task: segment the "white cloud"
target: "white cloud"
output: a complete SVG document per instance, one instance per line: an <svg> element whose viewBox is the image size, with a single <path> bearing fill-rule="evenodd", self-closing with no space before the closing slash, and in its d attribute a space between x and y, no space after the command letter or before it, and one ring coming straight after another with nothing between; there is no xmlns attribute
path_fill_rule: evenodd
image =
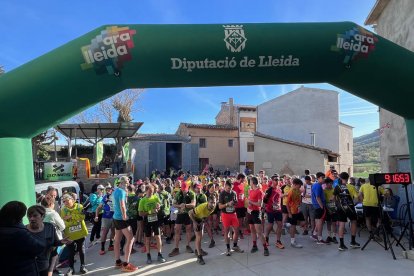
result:
<svg viewBox="0 0 414 276"><path fill-rule="evenodd" d="M268 101L268 99L269 99L266 91L263 85L260 85L258 86L261 97L262 95L263 100Z"/></svg>

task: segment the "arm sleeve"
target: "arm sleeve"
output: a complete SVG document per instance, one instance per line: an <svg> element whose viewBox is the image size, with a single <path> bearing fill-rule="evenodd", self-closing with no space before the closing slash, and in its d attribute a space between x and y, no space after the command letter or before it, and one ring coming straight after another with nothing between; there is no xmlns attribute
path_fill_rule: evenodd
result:
<svg viewBox="0 0 414 276"><path fill-rule="evenodd" d="M63 231L65 228L65 224L62 218L60 217L58 213L55 213L53 218L57 228L58 228L59 231Z"/></svg>

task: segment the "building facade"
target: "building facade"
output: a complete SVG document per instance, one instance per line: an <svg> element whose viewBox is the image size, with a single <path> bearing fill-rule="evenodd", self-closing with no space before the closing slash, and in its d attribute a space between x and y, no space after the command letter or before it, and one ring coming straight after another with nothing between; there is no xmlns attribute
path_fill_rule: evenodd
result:
<svg viewBox="0 0 414 276"><path fill-rule="evenodd" d="M294 175L303 176L305 169L309 169L313 174L319 171L326 172L326 164L328 164L330 159L338 157L338 154L326 149L283 139L259 133L255 133L255 164L261 169L265 170L267 175L273 175L274 173Z"/></svg>
<svg viewBox="0 0 414 276"><path fill-rule="evenodd" d="M365 25L373 25L376 33L409 50L414 51L414 1L410 0L377 0L373 8L365 21ZM381 168L382 172L402 172L411 170L406 127L405 122L403 118L387 110L380 108L380 148Z"/></svg>
<svg viewBox="0 0 414 276"><path fill-rule="evenodd" d="M215 170L217 169L222 172L228 168L233 172L238 171L240 157L239 156L239 145L238 128L231 125L220 125L200 124L180 123L179 127L176 134L182 137L187 137L190 143L198 144L199 148L199 153L198 168L201 172L207 165L211 165Z"/></svg>
<svg viewBox="0 0 414 276"><path fill-rule="evenodd" d="M256 110L256 106L248 105L238 105L233 103L233 99L230 98L228 103L224 101L221 105L221 109L216 117L216 124L219 125L226 125L226 124L234 126L238 128L239 144L239 152L240 154L238 171L243 172L245 171L246 167L253 172L254 170L254 132L256 132L256 119L257 115Z"/></svg>
<svg viewBox="0 0 414 276"><path fill-rule="evenodd" d="M325 164L325 169L329 168L329 165L334 165L338 170L349 172L351 176L353 173L353 131L351 126L339 122L338 92L330 90L302 87L257 106L257 132L273 137L276 137L281 139L325 149L340 155L336 157L330 155ZM256 171L260 169L256 167Z"/></svg>
<svg viewBox="0 0 414 276"><path fill-rule="evenodd" d="M169 169L189 171L198 173L198 160L199 152L197 143L192 143L188 138L169 134L139 134L129 139L130 145L130 150L135 149L136 151L136 156L134 162L134 179L142 179L150 176L152 171L158 171L160 172L169 170Z"/></svg>

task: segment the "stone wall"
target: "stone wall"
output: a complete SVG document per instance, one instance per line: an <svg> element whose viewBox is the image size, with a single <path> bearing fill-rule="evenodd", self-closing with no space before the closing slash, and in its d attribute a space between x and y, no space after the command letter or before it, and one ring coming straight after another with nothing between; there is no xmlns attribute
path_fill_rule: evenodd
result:
<svg viewBox="0 0 414 276"><path fill-rule="evenodd" d="M409 50L414 51L414 1L410 0L394 0L389 2L378 18L375 30L378 34ZM383 134L381 135L380 144L381 166L382 172L395 172L397 169L397 162L399 157L403 158L408 156L409 152L407 138L406 126L403 118L393 113L381 108L380 111L380 128L383 127Z"/></svg>

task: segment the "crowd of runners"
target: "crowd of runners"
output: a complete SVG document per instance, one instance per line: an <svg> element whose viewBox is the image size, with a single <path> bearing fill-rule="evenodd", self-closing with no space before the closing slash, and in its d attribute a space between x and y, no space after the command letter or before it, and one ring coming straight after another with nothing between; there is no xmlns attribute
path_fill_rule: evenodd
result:
<svg viewBox="0 0 414 276"><path fill-rule="evenodd" d="M19 255L22 271L19 275L52 275L56 268L59 246L65 245L68 253L68 269L65 275L75 274L74 257L79 253L81 275L87 273L85 265L85 248L100 244L100 256L112 251L115 267L124 272L132 272L138 269L131 261L131 255L138 250L147 254L147 265L156 261L161 263L183 252L195 254L198 263L204 266L207 252L202 249L201 243L205 230L209 239L209 248L215 247L217 239L224 239L227 257L233 254L254 254L259 251L265 256L269 256L269 247L273 243L278 250L284 250L286 243L295 249L304 247L297 240L296 235L308 236L318 245L337 244L340 251L349 249L344 241L345 224L350 221L351 248L359 248L360 244L356 241L357 219L355 204L359 201L373 201L370 190L361 186L361 193L354 185L349 183L349 175L345 171L339 174L331 168L327 173L319 172L313 175L307 169L304 176L278 175L267 176L263 170L256 175L239 174L234 176L217 177L206 173L196 176L181 171L175 179L154 177L130 183L130 178L123 176L115 184L98 185L95 192L91 193L85 207L78 202L78 195L71 193L64 194L58 203L56 190L50 186L46 195L38 198L38 204L27 209L22 202L13 201L3 206L0 212L0 244L6 247L8 254L14 245L12 239L19 238L29 252ZM247 235L251 235L252 248L241 248L238 242ZM376 204L372 203L364 211L369 216L377 216ZM173 250L166 255L163 251L163 242L174 245ZM93 225L89 235L86 223L89 217ZM17 262L6 255L1 257L2 261ZM23 226L22 219L26 214L30 224ZM156 250L156 260L151 254L151 249ZM282 239L282 235L290 235L290 240ZM13 227L19 231L11 231L9 227Z"/></svg>

